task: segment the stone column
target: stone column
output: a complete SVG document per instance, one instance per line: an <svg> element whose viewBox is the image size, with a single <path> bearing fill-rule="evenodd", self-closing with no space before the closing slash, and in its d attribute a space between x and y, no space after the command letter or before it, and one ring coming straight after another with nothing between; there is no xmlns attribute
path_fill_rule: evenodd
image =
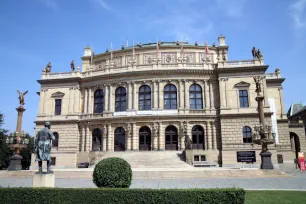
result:
<svg viewBox="0 0 306 204"><path fill-rule="evenodd" d="M205 141L206 145L205 143L206 147L205 149L207 149L207 150L211 148L210 145L210 138L209 140L210 132L209 134L210 130L209 132L210 127L209 122L206 122L206 131L205 135L206 135L205 139L206 143Z"/></svg>
<svg viewBox="0 0 306 204"><path fill-rule="evenodd" d="M154 79L152 82L153 92L153 110L156 110L158 107L158 90L157 83Z"/></svg>
<svg viewBox="0 0 306 204"><path fill-rule="evenodd" d="M213 131L214 133L213 129L214 127L214 123L215 122L211 121L209 123L209 136L208 134L209 142L208 140L209 144L209 148L212 149L214 149L214 144L212 143L214 143L213 139L214 141L214 136Z"/></svg>
<svg viewBox="0 0 306 204"><path fill-rule="evenodd" d="M204 94L205 104L204 102L205 106L205 109L208 109L209 107L209 92L208 81L206 80L204 80Z"/></svg>
<svg viewBox="0 0 306 204"><path fill-rule="evenodd" d="M107 128L105 124L102 126L102 142L103 140L102 145L102 151L107 151L107 136L108 132L107 134Z"/></svg>
<svg viewBox="0 0 306 204"><path fill-rule="evenodd" d="M188 105L189 105L187 102L187 80L184 80L184 108L185 110L188 109Z"/></svg>
<svg viewBox="0 0 306 204"><path fill-rule="evenodd" d="M84 113L88 113L88 90L86 87L85 89L84 104Z"/></svg>
<svg viewBox="0 0 306 204"><path fill-rule="evenodd" d="M41 89L40 94L39 108L39 112L38 115L43 115L43 112L44 108L43 110L44 104L44 92L45 94L44 89Z"/></svg>
<svg viewBox="0 0 306 204"><path fill-rule="evenodd" d="M131 131L132 128L129 123L128 125L127 123L126 128L125 134L126 142L126 150L131 150L131 139L132 141L131 133L132 129Z"/></svg>
<svg viewBox="0 0 306 204"><path fill-rule="evenodd" d="M47 113L47 108L48 94L48 89L44 89L44 94L43 109L43 114L46 115ZM52 114L54 114L53 112Z"/></svg>
<svg viewBox="0 0 306 204"><path fill-rule="evenodd" d="M136 103L135 105L136 101L136 83L134 82L132 82L133 90L133 97L132 102L133 100L132 105L132 109L135 110L136 110Z"/></svg>
<svg viewBox="0 0 306 204"><path fill-rule="evenodd" d="M90 152L91 150L91 145L92 147L91 142L91 136L92 138L91 132L89 127L89 123L88 122L86 129L86 148L87 152Z"/></svg>
<svg viewBox="0 0 306 204"><path fill-rule="evenodd" d="M136 127L136 123L134 123L136 122L132 123L132 150L139 150L138 133L136 129L137 129Z"/></svg>
<svg viewBox="0 0 306 204"><path fill-rule="evenodd" d="M165 150L165 144L164 139L165 141L164 137L165 139L163 125L160 121L158 124L159 124L159 128L158 143L158 149L161 150Z"/></svg>
<svg viewBox="0 0 306 204"><path fill-rule="evenodd" d="M162 81L160 80L158 80L158 107L159 111L161 109L163 109L163 96L162 85Z"/></svg>
<svg viewBox="0 0 306 204"><path fill-rule="evenodd" d="M220 104L221 108L224 108L226 103L225 102L224 91L225 93L224 82L223 84L224 80L223 78L220 78L219 81L220 96Z"/></svg>
<svg viewBox="0 0 306 204"><path fill-rule="evenodd" d="M132 108L132 86L130 82L127 83L128 88L127 95L127 99L128 103L127 110L131 110Z"/></svg>
<svg viewBox="0 0 306 204"><path fill-rule="evenodd" d="M178 80L179 88L178 86L179 100L179 108L180 110L184 109L184 96L183 87L182 80Z"/></svg>
<svg viewBox="0 0 306 204"><path fill-rule="evenodd" d="M80 113L79 112L79 99L80 95L79 97L80 93L80 89L79 88L75 88L74 93L74 105L73 110L74 108L73 112L76 114Z"/></svg>
<svg viewBox="0 0 306 204"><path fill-rule="evenodd" d="M284 114L285 106L284 108L284 103L283 90L282 92L283 88L281 87L278 88L280 97L281 108L280 106L281 110L281 116L280 114L281 118L283 118Z"/></svg>
<svg viewBox="0 0 306 204"><path fill-rule="evenodd" d="M213 89L213 82L214 81L210 80L210 91L211 105L211 109L215 109L215 104L214 103L215 99L215 95Z"/></svg>
<svg viewBox="0 0 306 204"><path fill-rule="evenodd" d="M108 124L107 125L107 151L113 151L113 140L112 136L113 136L112 132L112 128L110 123Z"/></svg>
<svg viewBox="0 0 306 204"><path fill-rule="evenodd" d="M266 76L264 76L264 78L262 80L262 85L265 99L264 97L264 106L268 106L269 105L268 100L267 86L266 83Z"/></svg>
<svg viewBox="0 0 306 204"><path fill-rule="evenodd" d="M217 149L217 122L214 121L212 125L212 130L213 144L213 149Z"/></svg>
<svg viewBox="0 0 306 204"><path fill-rule="evenodd" d="M113 110L114 112L112 103L113 99L112 86L113 85L109 84L109 91L108 104L108 108L110 112L113 112Z"/></svg>
<svg viewBox="0 0 306 204"><path fill-rule="evenodd" d="M109 94L108 85L104 85L104 111L107 112L109 111L108 106Z"/></svg>
<svg viewBox="0 0 306 204"><path fill-rule="evenodd" d="M91 114L93 113L93 96L92 91L93 93L92 88L93 87L89 87L89 91L88 104L88 113Z"/></svg>
<svg viewBox="0 0 306 204"><path fill-rule="evenodd" d="M229 101L228 90L228 78L223 79L225 80L225 106L228 107L229 107L229 103L228 99ZM211 91L212 93L212 88Z"/></svg>
<svg viewBox="0 0 306 204"><path fill-rule="evenodd" d="M82 136L81 143L81 152L84 152L85 150L85 136L86 138L85 125L83 124L81 124L81 138Z"/></svg>
<svg viewBox="0 0 306 204"><path fill-rule="evenodd" d="M18 113L17 123L16 128L16 133L17 131L19 135L21 135L22 129L22 121L23 113L26 109L23 108L23 106L20 106L17 108L16 109Z"/></svg>

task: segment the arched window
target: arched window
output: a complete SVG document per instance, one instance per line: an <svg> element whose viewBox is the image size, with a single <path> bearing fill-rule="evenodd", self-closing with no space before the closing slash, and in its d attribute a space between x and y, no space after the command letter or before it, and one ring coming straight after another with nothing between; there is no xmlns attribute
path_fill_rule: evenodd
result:
<svg viewBox="0 0 306 204"><path fill-rule="evenodd" d="M171 125L169 126L165 129L165 149L168 150L178 150L178 132L176 127Z"/></svg>
<svg viewBox="0 0 306 204"><path fill-rule="evenodd" d="M104 107L104 95L103 90L100 89L96 90L96 91L94 95L94 113L103 113Z"/></svg>
<svg viewBox="0 0 306 204"><path fill-rule="evenodd" d="M58 132L53 132L53 134L55 138L56 139L52 141L52 146L54 147L58 147L59 136Z"/></svg>
<svg viewBox="0 0 306 204"><path fill-rule="evenodd" d="M124 128L120 127L118 127L117 129L116 127L115 134L114 147L114 151L124 151L125 149L125 132Z"/></svg>
<svg viewBox="0 0 306 204"><path fill-rule="evenodd" d="M252 131L250 127L246 126L244 126L243 129L243 143L252 143Z"/></svg>
<svg viewBox="0 0 306 204"><path fill-rule="evenodd" d="M115 106L115 111L117 112L126 111L126 89L124 87L120 87L116 89L115 96L115 101L116 99Z"/></svg>
<svg viewBox="0 0 306 204"><path fill-rule="evenodd" d="M192 148L195 149L205 149L204 146L204 132L202 127L198 125L197 125L192 128Z"/></svg>
<svg viewBox="0 0 306 204"><path fill-rule="evenodd" d="M97 128L93 130L92 135L92 151L101 151L102 149L102 133L100 129L98 128Z"/></svg>
<svg viewBox="0 0 306 204"><path fill-rule="evenodd" d="M171 84L169 84L164 87L164 109L177 109L177 90L175 86Z"/></svg>
<svg viewBox="0 0 306 204"><path fill-rule="evenodd" d="M201 86L197 84L194 84L190 86L189 95L190 93L190 109L203 109L203 103L202 94L202 90Z"/></svg>
<svg viewBox="0 0 306 204"><path fill-rule="evenodd" d="M151 110L151 90L150 86L146 85L144 85L139 88L139 110Z"/></svg>
<svg viewBox="0 0 306 204"><path fill-rule="evenodd" d="M151 149L151 131L149 127L145 126L144 126L139 129L139 150L150 151Z"/></svg>

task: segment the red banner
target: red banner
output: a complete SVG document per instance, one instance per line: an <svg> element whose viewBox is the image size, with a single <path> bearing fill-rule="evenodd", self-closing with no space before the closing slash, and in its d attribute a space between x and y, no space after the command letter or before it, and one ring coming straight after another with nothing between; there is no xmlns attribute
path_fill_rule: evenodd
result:
<svg viewBox="0 0 306 204"><path fill-rule="evenodd" d="M299 152L298 155L299 162L300 168L301 171L305 171L305 167L304 154L303 152Z"/></svg>

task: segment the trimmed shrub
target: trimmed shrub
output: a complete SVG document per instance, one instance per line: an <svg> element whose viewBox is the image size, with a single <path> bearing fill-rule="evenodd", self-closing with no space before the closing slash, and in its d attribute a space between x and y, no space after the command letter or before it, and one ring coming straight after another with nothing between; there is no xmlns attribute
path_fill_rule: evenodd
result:
<svg viewBox="0 0 306 204"><path fill-rule="evenodd" d="M108 158L104 159L98 163L95 167L93 174L93 181L97 187L112 188L128 188L131 184L132 176L132 172L131 167L129 163L123 159L115 157L111 158Z"/></svg>
<svg viewBox="0 0 306 204"><path fill-rule="evenodd" d="M81 203L100 204L180 204L196 204L200 203L211 204L243 204L245 200L245 191L242 189L237 189L233 188L229 189L162 189L158 190L154 189L103 189L99 188L87 189L52 188L0 188L0 203L12 204L21 203L42 204L40 203L49 204L77 204Z"/></svg>

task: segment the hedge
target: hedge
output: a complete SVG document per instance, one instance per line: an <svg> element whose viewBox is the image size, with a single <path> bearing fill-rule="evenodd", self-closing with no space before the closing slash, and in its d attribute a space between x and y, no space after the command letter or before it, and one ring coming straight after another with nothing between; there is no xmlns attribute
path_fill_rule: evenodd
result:
<svg viewBox="0 0 306 204"><path fill-rule="evenodd" d="M171 204L193 204L197 203L214 204L242 204L245 200L245 190L236 188L224 189L112 189L98 188L86 189L78 188L74 189L68 188L0 188L0 203L13 204L21 203L42 204L56 203L63 204L69 204L88 203L93 204L97 203L114 204L160 204L164 203Z"/></svg>

